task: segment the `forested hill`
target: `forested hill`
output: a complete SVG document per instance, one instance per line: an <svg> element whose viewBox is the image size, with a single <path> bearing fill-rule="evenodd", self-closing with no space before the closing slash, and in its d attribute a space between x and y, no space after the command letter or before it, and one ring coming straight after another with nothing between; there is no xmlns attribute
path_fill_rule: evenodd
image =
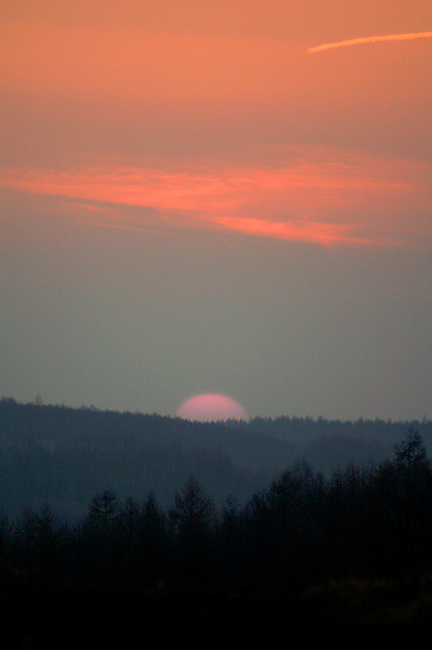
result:
<svg viewBox="0 0 432 650"><path fill-rule="evenodd" d="M401 440L409 427L419 431L428 450L432 448L432 423L367 421L345 422L284 417L273 419L256 418L243 423L193 423L180 419L139 413L104 411L92 407L72 408L61 405L21 404L10 398L3 398L0 402L0 510L15 516L26 506L37 507L47 502L60 512L75 515L84 511L93 495L108 487L122 498L131 495L140 500L152 491L161 504L170 502L176 492L191 475L196 476L217 501L234 494L240 501L247 500L253 492L264 487L282 471L300 459L304 459L315 471L330 472L349 463L364 464L392 457L395 444Z"/></svg>

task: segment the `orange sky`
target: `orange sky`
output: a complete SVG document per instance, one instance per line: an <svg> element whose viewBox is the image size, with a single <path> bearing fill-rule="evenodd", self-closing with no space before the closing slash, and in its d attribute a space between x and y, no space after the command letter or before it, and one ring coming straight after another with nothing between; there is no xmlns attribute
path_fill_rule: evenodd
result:
<svg viewBox="0 0 432 650"><path fill-rule="evenodd" d="M5 318L0 346L3 352L0 393L32 397L38 392L60 402L81 402L165 412L196 392L231 394L252 414L251 403L262 414L282 414L290 404L297 413L324 415L327 408L341 417L431 412L432 352L430 344L432 219L432 9L430 0L313 0L201 0L14 0L0 0L0 128L3 136L0 154L0 282Z"/></svg>
<svg viewBox="0 0 432 650"><path fill-rule="evenodd" d="M127 0L120 12L117 2L99 3L34 2L4 3L0 57L2 64L1 86L8 102L1 121L7 138L2 157L1 182L32 191L114 202L147 205L162 211L176 209L182 222L192 224L197 211L207 227L220 223L251 234L297 239L299 226L306 240L343 243L404 241L400 204L413 203L416 213L409 215L407 243L423 240L431 234L425 227L424 210L430 203L431 86L426 82L432 59L432 42L428 39L368 44L361 48L308 58L307 51L338 35L337 43L373 36L377 32L424 33L428 26L425 2L412 3L409 14L396 12L395 2L378 2L372 15L359 3L319 3L306 10L303 3L222 2L217 10L209 3L192 12L192 2L142 3ZM148 183L174 166L168 191L158 179L156 189ZM313 221L326 222L334 238L322 237ZM245 178L243 193L251 192L239 200L238 176ZM397 206L393 233L387 213ZM293 146L301 164L291 165ZM362 209L361 225L352 215ZM412 219L419 223L414 237ZM274 221L286 224L275 229Z"/></svg>

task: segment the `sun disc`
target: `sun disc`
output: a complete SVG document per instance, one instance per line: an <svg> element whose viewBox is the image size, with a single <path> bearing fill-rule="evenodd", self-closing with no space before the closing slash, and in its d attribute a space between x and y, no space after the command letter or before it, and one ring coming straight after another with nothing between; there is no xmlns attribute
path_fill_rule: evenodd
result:
<svg viewBox="0 0 432 650"><path fill-rule="evenodd" d="M176 414L177 417L188 420L203 422L217 421L238 420L246 420L246 414L243 408L236 401L229 397L217 394L203 394L189 398L181 405Z"/></svg>

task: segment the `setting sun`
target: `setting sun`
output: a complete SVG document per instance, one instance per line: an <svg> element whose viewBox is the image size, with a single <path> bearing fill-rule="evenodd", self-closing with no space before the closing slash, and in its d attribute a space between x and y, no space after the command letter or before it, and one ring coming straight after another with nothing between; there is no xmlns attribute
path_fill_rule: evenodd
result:
<svg viewBox="0 0 432 650"><path fill-rule="evenodd" d="M176 415L180 418L195 421L205 422L216 421L239 420L246 420L246 414L243 408L233 399L226 396L215 394L204 394L192 397L185 401L178 410Z"/></svg>
<svg viewBox="0 0 432 650"><path fill-rule="evenodd" d="M145 2L134 0L17 0L3 3L0 18L0 130L0 288L2 299L1 351L3 391L19 399L32 399L39 391L47 401L169 413L204 385L239 394L249 417L290 412L309 416L420 417L431 412L432 352L430 329L432 270L432 83L432 15L427 1L377 0L372 9L363 1L242 0ZM224 417L244 413L199 395L193 416Z"/></svg>

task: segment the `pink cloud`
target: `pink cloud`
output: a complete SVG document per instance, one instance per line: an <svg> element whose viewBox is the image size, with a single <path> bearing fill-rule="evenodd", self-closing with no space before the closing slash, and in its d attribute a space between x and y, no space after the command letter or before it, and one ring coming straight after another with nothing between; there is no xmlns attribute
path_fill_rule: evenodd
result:
<svg viewBox="0 0 432 650"><path fill-rule="evenodd" d="M131 224L131 215L121 206L133 206L153 211L153 225L158 221L166 226L206 229L221 229L291 241L309 241L325 245L342 244L359 244L380 245L410 241L424 237L429 226L424 217L432 198L430 189L431 167L425 164L406 161L386 160L357 155L332 156L330 152L304 152L288 161L268 166L223 165L204 161L199 164L174 167L152 166L84 165L66 170L20 169L4 169L0 174L0 184L28 192L43 194L81 201L80 211L96 223L112 227L145 228L146 222L135 215Z"/></svg>

